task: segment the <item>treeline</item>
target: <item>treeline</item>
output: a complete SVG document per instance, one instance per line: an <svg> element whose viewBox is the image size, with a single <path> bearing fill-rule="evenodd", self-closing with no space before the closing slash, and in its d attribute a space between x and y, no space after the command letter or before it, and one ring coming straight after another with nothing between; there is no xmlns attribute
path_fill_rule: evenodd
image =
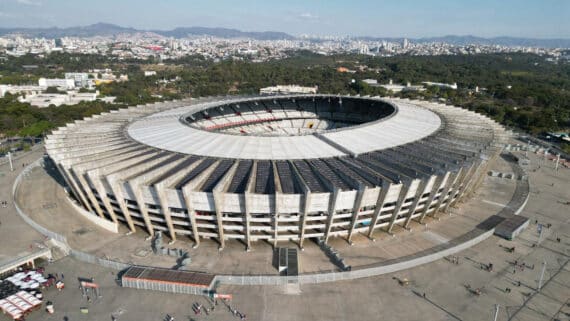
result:
<svg viewBox="0 0 570 321"><path fill-rule="evenodd" d="M0 98L0 133L10 136L37 137L46 134L52 129L56 127L65 125L67 123L93 115L124 107L127 105L105 103L100 101L90 102L83 102L76 105L68 106L40 108L35 107L28 104L19 102L14 96L7 94L4 98Z"/></svg>
<svg viewBox="0 0 570 321"><path fill-rule="evenodd" d="M17 102L16 97L8 96L0 101L0 133L11 135L36 135L76 119L123 106L141 104L159 100L215 95L240 94L256 94L261 87L282 84L296 84L306 86L319 86L319 93L373 95L395 95L406 97L442 101L487 114L503 124L515 126L534 133L551 130L567 130L570 126L570 65L566 63L554 64L537 55L529 54L492 54L449 56L401 56L382 58L359 55L343 55L323 56L308 52L294 52L289 58L261 63L228 60L215 63L197 56L192 56L156 64L157 60L143 61L122 61L104 56L92 55L51 54L43 58L25 56L0 63L1 82L15 82L19 79L33 79L43 76L62 76L64 71L84 71L94 68L112 68L115 73L127 73L130 81L103 85L96 88L105 96L116 96L118 105L99 102L84 103L74 106L49 107L41 109ZM391 79L396 83L407 83L418 84L424 81L452 83L456 81L460 89L454 90L431 87L423 92L390 93L381 88L368 86L360 80L368 78L376 79L380 83L386 83ZM157 70L157 76L144 77L143 70ZM35 70L24 70L22 65L39 65ZM345 67L355 72L338 72L337 67Z"/></svg>

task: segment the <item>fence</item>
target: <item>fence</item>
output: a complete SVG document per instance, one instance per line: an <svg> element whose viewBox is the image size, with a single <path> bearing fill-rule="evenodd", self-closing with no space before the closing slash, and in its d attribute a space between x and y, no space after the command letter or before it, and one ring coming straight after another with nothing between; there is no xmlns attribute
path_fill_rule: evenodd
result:
<svg viewBox="0 0 570 321"><path fill-rule="evenodd" d="M397 260L397 262L382 265L382 264L360 268L345 272L338 272L332 271L310 274L304 274L297 276L274 276L252 275L234 276L236 275L217 275L214 282L219 282L223 284L242 285L283 285L292 283L307 284L322 283L356 279L375 276L390 273L428 263L435 261L468 248L473 246L493 235L494 229L487 231L481 231L475 236L469 235L469 240L463 242L459 242L454 246L422 256L412 255L412 257L403 257Z"/></svg>
<svg viewBox="0 0 570 321"><path fill-rule="evenodd" d="M27 176L33 168L39 166L43 161L42 157L36 161L30 164L17 176L12 189L12 193L13 203L18 214L25 222L41 234L53 240L56 245L67 255L71 255L81 261L88 263L96 264L117 270L122 270L129 267L130 264L100 258L96 256L72 249L69 245L66 237L57 233L51 231L38 224L24 213L18 205L16 198L16 193L23 177Z"/></svg>
<svg viewBox="0 0 570 321"><path fill-rule="evenodd" d="M28 175L33 168L39 166L43 161L42 157L27 166L21 173L17 176L12 189L12 200L16 210L20 217L28 224L37 231L43 235L52 239L62 246L65 253L69 253L69 248L67 244L67 239L62 235L53 232L49 230L38 224L26 215L20 208L16 200L16 192L20 184L23 177Z"/></svg>
<svg viewBox="0 0 570 321"><path fill-rule="evenodd" d="M186 285L178 284L173 284L164 282L160 282L144 280L140 280L126 278L122 278L121 283L123 287L135 288L136 289L152 290L172 293L176 293L198 295L208 295L210 291L208 288L204 288Z"/></svg>

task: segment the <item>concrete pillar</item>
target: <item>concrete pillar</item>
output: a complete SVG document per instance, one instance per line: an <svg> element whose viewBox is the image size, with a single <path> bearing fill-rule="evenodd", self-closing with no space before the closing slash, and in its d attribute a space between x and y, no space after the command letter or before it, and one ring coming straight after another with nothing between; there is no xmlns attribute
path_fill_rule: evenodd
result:
<svg viewBox="0 0 570 321"><path fill-rule="evenodd" d="M165 188L162 184L159 183L154 186L161 206L162 212L166 222L172 242L176 241L176 235L173 224L172 219L172 214L168 203L168 199Z"/></svg>
<svg viewBox="0 0 570 321"><path fill-rule="evenodd" d="M373 234L376 228L378 218L385 203L385 200L389 190L391 188L392 184L383 181L379 195L376 204L376 206L373 213L373 217L370 223L370 227L368 233L368 237L373 240Z"/></svg>
<svg viewBox="0 0 570 321"><path fill-rule="evenodd" d="M80 183L76 180L76 174L75 176L72 168L67 168L69 169L66 169L74 190L75 190L78 195L79 193L79 199L83 204L86 209L91 212L94 212L91 205L87 199L86 195L85 195Z"/></svg>
<svg viewBox="0 0 570 321"><path fill-rule="evenodd" d="M469 173L469 169L463 168L461 168L461 173L456 179L456 181L450 190L450 194L448 200L445 205L442 211L445 213L448 213L449 208L451 205L455 200L455 196L459 194L459 189L465 184L466 180L467 177Z"/></svg>
<svg viewBox="0 0 570 321"><path fill-rule="evenodd" d="M56 165L64 180L65 181L68 188L73 195L77 201L85 207L87 206L83 203L83 202L81 197L70 177L69 174L65 168L59 164L56 164Z"/></svg>
<svg viewBox="0 0 570 321"><path fill-rule="evenodd" d="M307 217L309 213L309 207L311 200L311 193L308 189L306 191L303 198L303 203L300 224L299 246L302 250L303 249L303 245L305 238L305 231L307 219Z"/></svg>
<svg viewBox="0 0 570 321"><path fill-rule="evenodd" d="M335 216L336 210L336 204L340 190L338 188L334 188L333 193L330 194L328 209L328 215L326 224L325 228L324 239L325 245L328 241L328 240L333 221Z"/></svg>
<svg viewBox="0 0 570 321"><path fill-rule="evenodd" d="M466 193L466 192L469 188L473 182L476 173L479 166L481 166L480 163L474 163L469 169L469 171L461 187L460 188L459 193L456 199L456 201L460 201Z"/></svg>
<svg viewBox="0 0 570 321"><path fill-rule="evenodd" d="M435 216L440 210L446 197L453 186L456 182L462 170L461 171L461 168L459 172L450 172L450 175L445 185L444 189L440 195L439 199L437 200L437 204L432 213L432 216Z"/></svg>
<svg viewBox="0 0 570 321"><path fill-rule="evenodd" d="M391 233L393 227L395 223L395 222L398 218L399 213L408 195L411 186L413 181L409 181L404 183L399 195L395 206L394 211L390 219L389 225L387 227L387 233Z"/></svg>
<svg viewBox="0 0 570 321"><path fill-rule="evenodd" d="M251 194L247 190L244 194L245 200L245 204L244 225L244 231L246 246L246 250L250 250L251 248L251 238L250 227L251 217L250 210L251 198Z"/></svg>
<svg viewBox="0 0 570 321"><path fill-rule="evenodd" d="M96 214L100 217L104 219L105 219L105 216L102 210L99 205L98 201L95 196L88 181L85 178L82 170L78 169L80 172L77 176L78 179L82 185L83 185L88 198L91 202L92 206L94 209ZM106 195L101 196L106 198Z"/></svg>
<svg viewBox="0 0 570 321"><path fill-rule="evenodd" d="M448 173L440 175L438 175L429 195L428 199L425 204L421 214L418 220L419 224L423 223L424 220L439 190L442 186L442 184L446 176L449 176L449 171Z"/></svg>
<svg viewBox="0 0 570 321"><path fill-rule="evenodd" d="M354 230L359 216L362 203L363 196L365 192L368 189L364 186L360 186L357 192L353 208L353 215L351 219L351 223L348 234L347 239L348 242L351 243Z"/></svg>
<svg viewBox="0 0 570 321"><path fill-rule="evenodd" d="M200 239L197 225L196 220L196 213L193 206L191 196L191 188L187 184L182 190L183 197L186 208L187 208L188 216L191 226L193 238L195 243L194 247L198 247L200 244Z"/></svg>
<svg viewBox="0 0 570 321"><path fill-rule="evenodd" d="M217 191L213 191L213 193L215 208L216 219L218 231L218 237L220 245L220 250L224 248L225 247L225 243L223 225L223 218L222 205L224 201L224 197L222 192Z"/></svg>
<svg viewBox="0 0 570 321"><path fill-rule="evenodd" d="M423 179L421 180L416 192L414 199L411 204L405 221L403 225L404 229L408 229L409 225L423 194L427 193L427 186L429 182L432 178L428 179Z"/></svg>
<svg viewBox="0 0 570 321"><path fill-rule="evenodd" d="M131 184L131 182L128 182L129 185L133 191L133 192L135 196L138 207L141 214L145 223L145 225L150 236L154 236L154 227L148 213L148 210L142 190L142 186L140 185Z"/></svg>
<svg viewBox="0 0 570 321"><path fill-rule="evenodd" d="M130 212L126 203L122 188L123 188L123 182L120 180L116 180L111 177L107 177L107 179L115 196L117 202L122 212L123 217L124 217L131 232L135 232L136 230L135 226L132 219Z"/></svg>
<svg viewBox="0 0 570 321"><path fill-rule="evenodd" d="M118 220L115 212L111 204L107 195L107 192L102 183L101 179L105 179L98 175L97 171L89 171L87 174L89 178L93 184L103 203L113 222L118 224Z"/></svg>

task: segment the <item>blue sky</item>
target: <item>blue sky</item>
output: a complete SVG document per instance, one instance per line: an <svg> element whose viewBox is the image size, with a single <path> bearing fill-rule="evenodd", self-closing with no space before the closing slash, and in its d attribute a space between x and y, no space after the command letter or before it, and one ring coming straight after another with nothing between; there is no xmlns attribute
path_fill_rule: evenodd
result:
<svg viewBox="0 0 570 321"><path fill-rule="evenodd" d="M268 0L207 0L201 1L181 0L0 0L0 27L62 27L87 25L99 22L105 22L143 29L169 29L182 26L226 27L249 31L284 31L292 34L345 35L400 37L423 37L448 35L507 36L550 38L570 38L570 0L415 0L341 0L282 0L278 1Z"/></svg>

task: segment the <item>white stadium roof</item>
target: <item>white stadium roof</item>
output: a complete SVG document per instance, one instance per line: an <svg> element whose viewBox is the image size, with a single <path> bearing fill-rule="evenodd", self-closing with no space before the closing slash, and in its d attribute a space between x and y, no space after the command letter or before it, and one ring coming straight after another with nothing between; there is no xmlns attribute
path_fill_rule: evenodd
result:
<svg viewBox="0 0 570 321"><path fill-rule="evenodd" d="M439 129L442 123L440 117L432 111L401 101L373 98L366 98L380 100L397 106L395 114L384 119L360 125L324 132L318 135L274 136L235 135L217 132L212 132L191 127L183 123L180 119L183 115L220 105L222 102L189 105L153 114L135 121L127 127L128 135L138 142L164 150L186 154L214 157L241 159L269 159L276 160L321 158L357 154L389 148L418 140L430 135ZM238 103L245 99L224 100L223 104ZM276 96L272 98L287 98L287 96Z"/></svg>

